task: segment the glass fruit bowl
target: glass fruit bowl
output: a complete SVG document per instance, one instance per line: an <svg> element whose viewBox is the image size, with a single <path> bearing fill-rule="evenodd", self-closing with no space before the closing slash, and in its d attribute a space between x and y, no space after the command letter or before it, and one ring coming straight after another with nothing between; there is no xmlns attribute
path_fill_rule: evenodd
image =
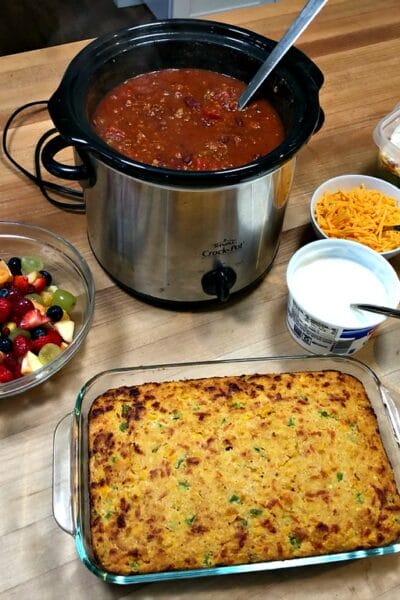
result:
<svg viewBox="0 0 400 600"><path fill-rule="evenodd" d="M92 320L94 309L95 290L92 275L86 262L77 250L65 239L43 228L24 223L0 221L0 259L6 263L12 257L36 257L43 265L42 269L51 274L52 284L71 293L75 300L73 307L68 311L72 325L73 332L71 341L62 333L65 342L60 345L64 349L51 360L42 366L35 354L36 363L30 372L29 364L23 375L14 379L0 383L0 398L8 397L24 392L45 381L64 366L78 351L88 332ZM0 288L6 288L8 283L1 283ZM9 319L2 323L2 330L7 324ZM0 361L4 361L4 349Z"/></svg>

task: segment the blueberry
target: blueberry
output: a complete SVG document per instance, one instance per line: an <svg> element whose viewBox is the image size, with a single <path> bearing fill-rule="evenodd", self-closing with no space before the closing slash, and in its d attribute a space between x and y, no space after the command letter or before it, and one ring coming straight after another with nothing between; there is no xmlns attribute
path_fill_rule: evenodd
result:
<svg viewBox="0 0 400 600"><path fill-rule="evenodd" d="M21 275L22 271L21 270L21 259L18 257L11 257L8 261L8 266L13 276L14 275Z"/></svg>
<svg viewBox="0 0 400 600"><path fill-rule="evenodd" d="M49 286L51 285L52 281L52 276L48 271L44 270L40 270L39 273L44 277L46 281L46 285Z"/></svg>
<svg viewBox="0 0 400 600"><path fill-rule="evenodd" d="M60 321L63 316L63 309L58 305L52 305L47 309L46 314L51 320L52 322L56 322Z"/></svg>
<svg viewBox="0 0 400 600"><path fill-rule="evenodd" d="M38 326L30 330L31 338L32 339L34 340L39 338L47 334L48 330L45 328L41 326Z"/></svg>
<svg viewBox="0 0 400 600"><path fill-rule="evenodd" d="M0 298L4 298L8 296L9 292L9 289L5 287L4 287L0 289Z"/></svg>
<svg viewBox="0 0 400 600"><path fill-rule="evenodd" d="M8 337L0 337L0 351L5 353L9 353L12 352L13 347L13 343L11 339Z"/></svg>

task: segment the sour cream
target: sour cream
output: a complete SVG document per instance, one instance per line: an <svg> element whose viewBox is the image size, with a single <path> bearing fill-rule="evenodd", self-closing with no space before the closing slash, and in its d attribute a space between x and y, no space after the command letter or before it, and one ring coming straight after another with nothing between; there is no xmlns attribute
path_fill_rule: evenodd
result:
<svg viewBox="0 0 400 600"><path fill-rule="evenodd" d="M388 305L388 294L382 281L377 277L373 271L355 261L337 257L322 257L312 259L297 266L292 276L291 286L293 295L300 306L315 318L333 325L353 329L367 327L376 324L378 315L351 308L351 303L366 303L382 305Z"/></svg>

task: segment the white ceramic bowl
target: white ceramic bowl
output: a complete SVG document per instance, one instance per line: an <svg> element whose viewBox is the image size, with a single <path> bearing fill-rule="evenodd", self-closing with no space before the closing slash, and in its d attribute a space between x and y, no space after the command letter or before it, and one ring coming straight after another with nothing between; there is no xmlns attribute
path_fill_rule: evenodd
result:
<svg viewBox="0 0 400 600"><path fill-rule="evenodd" d="M352 174L345 174L347 175L338 176L330 179L321 184L315 191L312 196L310 204L310 216L313 227L318 237L323 238L328 238L316 221L314 214L316 204L325 192L332 193L336 192L340 190L347 191L364 185L366 189L374 189L379 191L387 196L395 198L399 207L400 205L400 189L386 181L371 176ZM379 253L383 256L388 259L400 253L400 246L394 249Z"/></svg>

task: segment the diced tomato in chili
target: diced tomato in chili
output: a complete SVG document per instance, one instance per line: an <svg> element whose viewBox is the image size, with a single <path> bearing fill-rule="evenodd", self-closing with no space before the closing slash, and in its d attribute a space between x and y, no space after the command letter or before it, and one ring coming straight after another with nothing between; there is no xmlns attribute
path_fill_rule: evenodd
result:
<svg viewBox="0 0 400 600"><path fill-rule="evenodd" d="M202 108L202 112L201 110L203 116L208 119L219 120L223 119L223 112L222 114L223 109L221 105L216 102L209 102Z"/></svg>

